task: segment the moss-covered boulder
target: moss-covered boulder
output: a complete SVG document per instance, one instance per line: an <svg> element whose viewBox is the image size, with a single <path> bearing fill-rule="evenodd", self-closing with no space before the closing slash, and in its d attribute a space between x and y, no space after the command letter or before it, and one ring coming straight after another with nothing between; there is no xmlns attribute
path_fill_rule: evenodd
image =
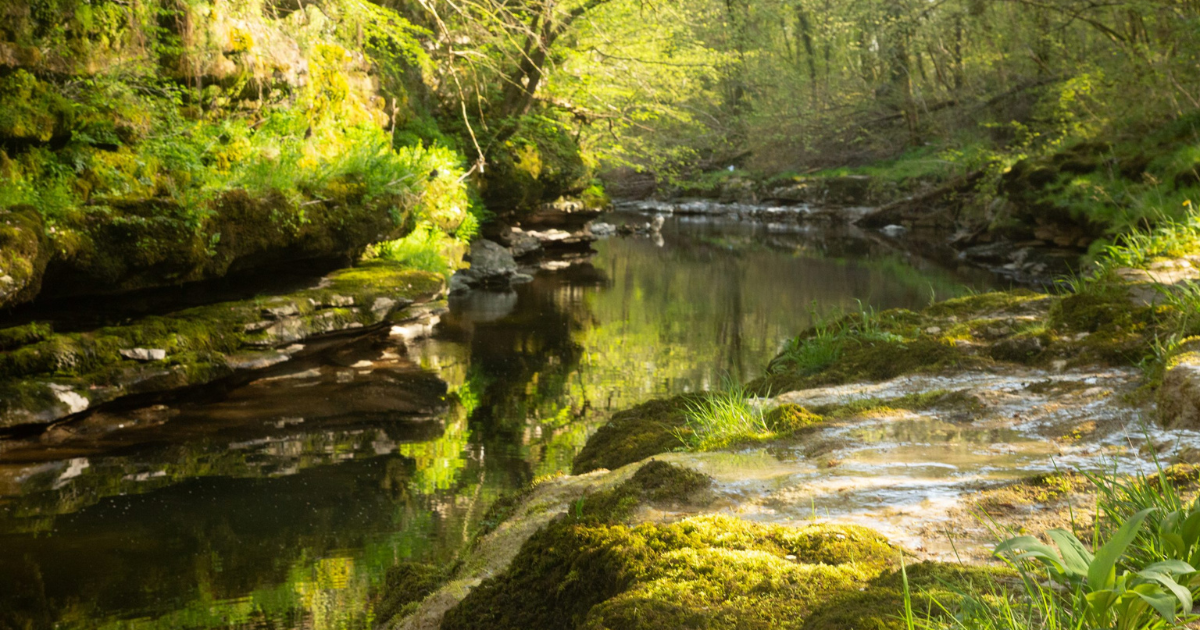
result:
<svg viewBox="0 0 1200 630"><path fill-rule="evenodd" d="M572 471L576 475L603 468L614 469L681 446L679 435L685 424L685 412L689 405L701 399L695 395L683 395L665 400L654 400L617 413L590 438L573 462Z"/></svg>
<svg viewBox="0 0 1200 630"><path fill-rule="evenodd" d="M574 139L558 126L546 120L531 117L515 123L515 129L505 142L489 156L489 165L485 173L482 189L484 199L488 207L500 213L528 213L544 203L553 201L564 195L578 195L590 186L590 172L582 160L580 148Z"/></svg>
<svg viewBox="0 0 1200 630"><path fill-rule="evenodd" d="M723 516L705 516L666 525L648 523L635 527L582 522L561 518L529 539L504 575L484 581L445 616L441 627L447 630L486 628L493 630L536 628L636 629L687 628L801 628L806 617L831 598L863 588L899 560L899 552L876 533L858 526L817 525L795 528L758 524Z"/></svg>
<svg viewBox="0 0 1200 630"><path fill-rule="evenodd" d="M59 252L46 271L46 282L42 294L47 297L120 292L219 278L260 267L313 259L353 261L370 244L400 236L404 230L394 221L388 201L366 199L361 188L347 187L342 197L306 207L300 214L294 201L276 193L258 196L239 190L227 192L213 201L213 213L197 227L195 214L183 206L159 200L140 201L92 208L65 221Z"/></svg>
<svg viewBox="0 0 1200 630"><path fill-rule="evenodd" d="M42 220L36 209L26 206L7 209L0 208L0 308L28 301L39 292L46 266L53 251L46 236Z"/></svg>
<svg viewBox="0 0 1200 630"><path fill-rule="evenodd" d="M285 361L303 349L303 342L317 336L374 326L387 320L394 312L416 301L426 301L443 291L444 281L440 275L408 269L385 261L377 260L329 275L318 288L278 297L208 305L82 333L52 333L43 325L29 325L0 330L0 426L50 422L127 395L161 392L210 382L241 370L267 367Z"/></svg>

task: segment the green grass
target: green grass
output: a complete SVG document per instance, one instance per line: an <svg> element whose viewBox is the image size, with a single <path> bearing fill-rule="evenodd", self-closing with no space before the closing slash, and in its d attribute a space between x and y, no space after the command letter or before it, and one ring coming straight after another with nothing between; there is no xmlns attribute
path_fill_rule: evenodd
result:
<svg viewBox="0 0 1200 630"><path fill-rule="evenodd" d="M876 312L870 307L865 307L859 301L859 312L848 315L839 312L823 317L817 314L814 307L812 314L815 323L808 333L789 340L781 352L767 367L768 374L780 374L786 372L793 372L806 376L818 373L837 361L850 344L860 345L876 341L900 341L897 335L883 330Z"/></svg>
<svg viewBox="0 0 1200 630"><path fill-rule="evenodd" d="M699 399L688 403L684 411L685 421L684 427L675 434L687 448L694 450L710 450L729 446L737 443L768 439L777 435L769 427L764 413L744 387L730 382L723 390L710 392Z"/></svg>

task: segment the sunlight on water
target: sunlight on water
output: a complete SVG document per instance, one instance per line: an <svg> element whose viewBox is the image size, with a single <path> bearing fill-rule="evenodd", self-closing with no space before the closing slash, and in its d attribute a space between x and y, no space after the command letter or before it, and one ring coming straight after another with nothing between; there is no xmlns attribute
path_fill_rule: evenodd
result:
<svg viewBox="0 0 1200 630"><path fill-rule="evenodd" d="M813 310L915 307L965 291L963 278L855 233L672 219L663 229L663 244L637 238L600 241L590 261L538 273L534 281L509 292L479 292L451 300L434 337L406 345L403 339L372 338L289 366L245 384L142 409L94 414L71 427L36 439L0 441L0 625L77 628L174 628L244 627L369 628L374 622L370 594L382 584L387 568L405 560L449 564L494 500L539 476L569 470L573 456L608 413L656 397L753 378L787 338L809 326ZM758 465L764 477L777 477L781 464L799 475L812 466L757 454L723 455L745 480ZM946 426L919 429L945 440Z"/></svg>

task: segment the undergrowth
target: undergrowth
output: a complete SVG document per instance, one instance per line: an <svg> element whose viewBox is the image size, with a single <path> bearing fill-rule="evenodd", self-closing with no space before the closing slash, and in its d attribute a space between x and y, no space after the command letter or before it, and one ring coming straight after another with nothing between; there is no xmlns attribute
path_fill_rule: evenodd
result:
<svg viewBox="0 0 1200 630"><path fill-rule="evenodd" d="M1107 628L1126 630L1153 630L1183 628L1200 619L1193 611L1194 596L1200 591L1200 572L1195 568L1200 561L1200 501L1184 501L1181 489L1196 485L1197 475L1190 466L1165 469L1160 466L1155 474L1120 475L1113 471L1086 475L1097 492L1097 518L1087 545L1068 530L1055 529L1045 532L1044 538L1025 535L1003 539L995 548L995 556L1020 575L1019 587L992 581L975 582L959 590L955 599L934 599L933 614L914 614L910 608L897 612L909 629L1031 630ZM906 602L914 594L905 584Z"/></svg>

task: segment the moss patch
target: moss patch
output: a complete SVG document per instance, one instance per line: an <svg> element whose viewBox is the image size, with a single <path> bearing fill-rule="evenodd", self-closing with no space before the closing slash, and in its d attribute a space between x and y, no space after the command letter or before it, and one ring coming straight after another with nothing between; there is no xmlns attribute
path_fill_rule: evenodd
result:
<svg viewBox="0 0 1200 630"><path fill-rule="evenodd" d="M40 290L44 272L53 252L45 233L41 215L31 206L22 206L9 209L0 208L0 307L21 303L32 299ZM0 150L0 163L8 158ZM0 180L5 176L0 171Z"/></svg>
<svg viewBox="0 0 1200 630"><path fill-rule="evenodd" d="M780 435L795 432L823 422L825 418L820 414L812 412L802 406L791 403L786 403L772 409L764 414L764 421L768 429Z"/></svg>
<svg viewBox="0 0 1200 630"><path fill-rule="evenodd" d="M666 400L655 400L617 413L590 438L573 462L572 474L580 474L604 468L613 469L674 449L680 445L677 432L685 429L685 413L688 407L701 399L698 395L682 395Z"/></svg>
<svg viewBox="0 0 1200 630"><path fill-rule="evenodd" d="M483 582L443 619L442 629L611 628L799 628L807 614L834 595L856 591L895 563L899 552L877 534L861 527L820 525L796 529L758 524L722 516L707 516L668 525L646 524L635 527L580 523L562 518L536 534L527 542L506 573Z"/></svg>
<svg viewBox="0 0 1200 630"><path fill-rule="evenodd" d="M904 606L904 575L899 571L889 571L872 580L861 590L840 594L821 605L808 616L800 627L806 630L903 630L907 627L902 617ZM906 568L913 611L919 617L940 616L943 606L951 610L960 598L960 590L986 592L998 581L1015 580L1018 576L1010 569L984 566L971 566L932 562L923 562Z"/></svg>
<svg viewBox="0 0 1200 630"><path fill-rule="evenodd" d="M380 592L381 596L374 610L376 619L384 622L407 615L415 611L420 602L447 581L452 573L452 567L413 562L405 562L388 569Z"/></svg>
<svg viewBox="0 0 1200 630"><path fill-rule="evenodd" d="M848 345L840 357L816 375L785 371L767 376L751 383L749 388L762 394L787 392L819 386L860 381L881 381L916 372L943 372L983 366L988 363L987 359L965 353L946 340L924 337L912 339L881 340Z"/></svg>
<svg viewBox="0 0 1200 630"><path fill-rule="evenodd" d="M935 317L955 317L959 319L978 317L982 315L1003 312L1013 312L1032 302L1048 299L1046 295L1033 292L1026 289L1018 289L1013 291L997 292L992 292L952 299L932 305L925 310L925 314Z"/></svg>
<svg viewBox="0 0 1200 630"><path fill-rule="evenodd" d="M838 419L896 410L918 411L935 408L951 407L956 409L973 410L980 408L980 404L977 399L962 391L933 390L925 392L919 392L895 398L862 398L843 403L837 403L815 407L814 412L833 419Z"/></svg>
<svg viewBox="0 0 1200 630"><path fill-rule="evenodd" d="M988 515L1003 515L1014 511L1027 510L1032 505L1040 505L1058 501L1073 493L1076 493L1091 487L1090 481L1082 474L1069 472L1041 474L1002 487L984 491L973 502Z"/></svg>
<svg viewBox="0 0 1200 630"><path fill-rule="evenodd" d="M712 478L690 469L659 461L652 460L639 468L632 478L613 489L586 496L577 501L571 516L577 522L611 523L625 520L638 505L646 502L664 504L685 502L691 497L711 486Z"/></svg>
<svg viewBox="0 0 1200 630"><path fill-rule="evenodd" d="M0 351L8 351L45 340L53 333L53 328L49 323L41 322L35 322L5 329L0 329Z"/></svg>

